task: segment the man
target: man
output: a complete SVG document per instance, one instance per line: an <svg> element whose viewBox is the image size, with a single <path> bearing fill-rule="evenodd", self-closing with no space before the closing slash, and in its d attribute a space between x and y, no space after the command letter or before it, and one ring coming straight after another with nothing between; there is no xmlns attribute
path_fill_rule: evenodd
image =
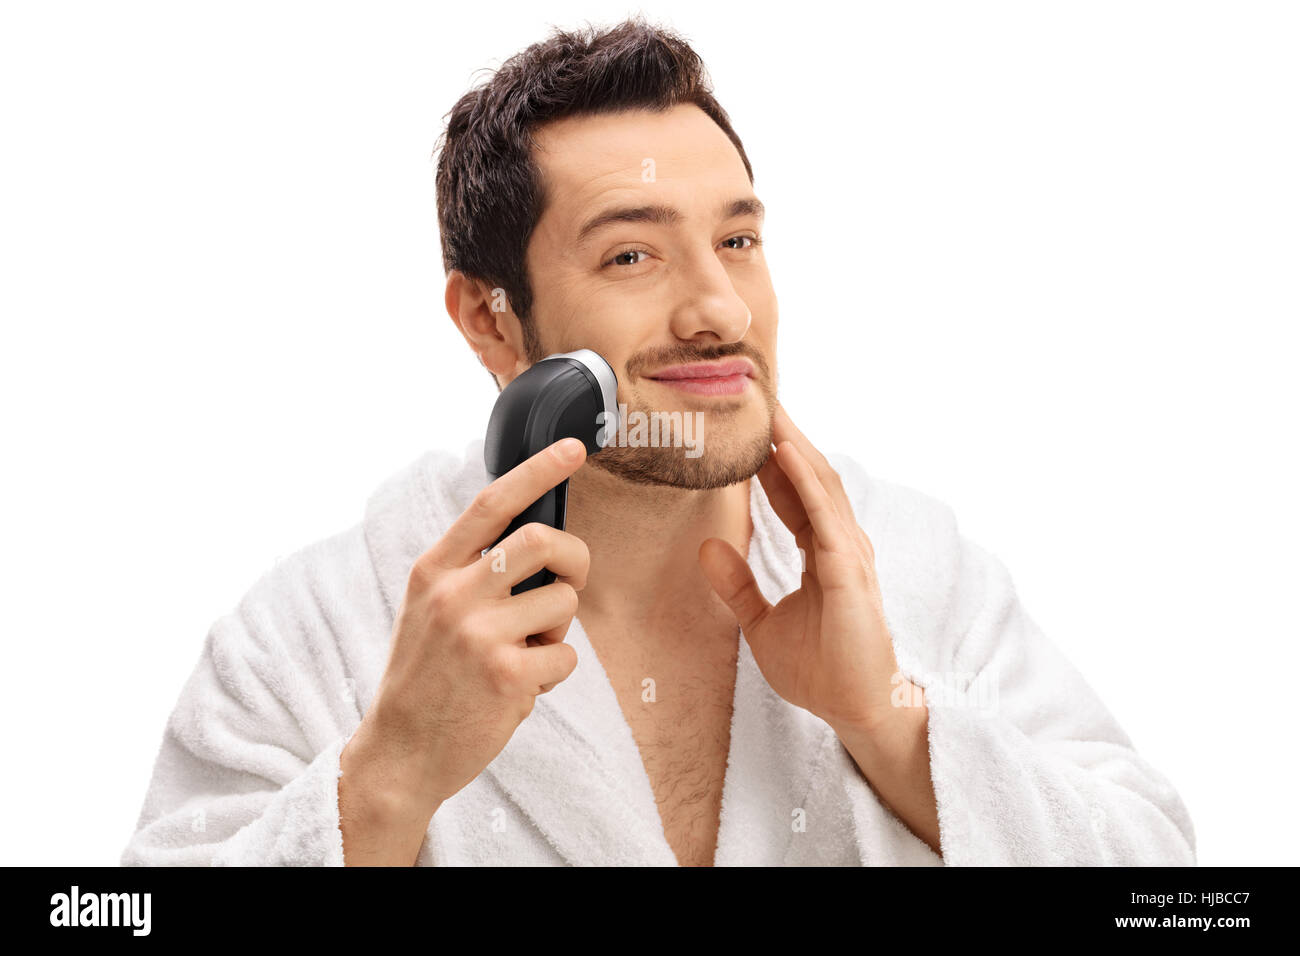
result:
<svg viewBox="0 0 1300 956"><path fill-rule="evenodd" d="M605 32L559 33L512 59L450 112L436 184L450 317L500 389L546 355L589 347L611 362L626 415L668 413L701 425L702 454L678 444L614 443L587 458L579 442L558 443L489 485L477 441L460 457L432 452L375 493L359 526L308 548L263 579L214 630L170 720L136 833L122 856L126 864L1193 864L1193 824L1174 789L1140 758L1100 701L1025 614L1002 564L959 534L949 508L916 492L868 477L852 458L815 449L776 400L777 301L761 249L763 214L749 162L694 53L679 38L634 19ZM530 525L491 547L514 515L564 478L570 480L567 530ZM510 587L545 566L558 574L554 584L514 596Z"/></svg>

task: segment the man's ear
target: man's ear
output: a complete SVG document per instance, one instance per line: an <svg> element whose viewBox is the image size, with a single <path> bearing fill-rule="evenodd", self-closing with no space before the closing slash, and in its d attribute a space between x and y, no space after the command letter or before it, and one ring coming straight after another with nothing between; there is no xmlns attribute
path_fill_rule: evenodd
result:
<svg viewBox="0 0 1300 956"><path fill-rule="evenodd" d="M448 277L445 295L445 306L453 322L483 365L504 383L510 381L527 367L521 326L510 305L503 289L491 288L479 280L470 278L458 270L452 270Z"/></svg>

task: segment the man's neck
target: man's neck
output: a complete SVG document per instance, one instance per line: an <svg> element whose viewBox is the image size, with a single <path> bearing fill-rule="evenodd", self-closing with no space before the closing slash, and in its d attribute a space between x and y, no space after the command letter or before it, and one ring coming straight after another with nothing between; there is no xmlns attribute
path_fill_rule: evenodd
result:
<svg viewBox="0 0 1300 956"><path fill-rule="evenodd" d="M715 536L728 542L747 558L752 530L748 481L716 489L697 491L630 482L586 464L569 481L566 530L587 543L591 560L586 588L580 594L580 617L652 627L679 620L686 614L716 605L724 607L698 565L698 548L705 539Z"/></svg>

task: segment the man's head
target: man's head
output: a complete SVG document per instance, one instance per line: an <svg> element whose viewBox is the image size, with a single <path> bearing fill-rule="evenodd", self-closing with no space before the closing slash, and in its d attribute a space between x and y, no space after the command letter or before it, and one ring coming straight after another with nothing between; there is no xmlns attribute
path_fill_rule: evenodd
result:
<svg viewBox="0 0 1300 956"><path fill-rule="evenodd" d="M466 94L450 112L437 167L438 212L447 280L446 309L500 388L547 354L589 347L603 355L619 375L619 399L629 414L691 416L704 432L697 458L681 447L606 447L589 463L628 480L688 488L712 488L743 481L756 472L768 455L776 390L777 304L761 246L762 207L754 193L752 171L739 139L715 99L701 61L680 38L637 19L603 32L558 32L507 61L485 85ZM705 394L653 378L669 366L736 358L750 361L754 375L737 394Z"/></svg>

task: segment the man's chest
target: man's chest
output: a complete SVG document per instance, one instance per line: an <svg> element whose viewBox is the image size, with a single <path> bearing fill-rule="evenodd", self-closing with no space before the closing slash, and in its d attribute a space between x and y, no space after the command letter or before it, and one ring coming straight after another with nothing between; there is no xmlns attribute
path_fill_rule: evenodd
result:
<svg viewBox="0 0 1300 956"><path fill-rule="evenodd" d="M666 837L681 865L712 865L728 758L739 634L733 622L720 632L716 625L692 633L673 645L678 650L649 653L642 648L652 645L625 639L597 650L637 746L655 797Z"/></svg>

